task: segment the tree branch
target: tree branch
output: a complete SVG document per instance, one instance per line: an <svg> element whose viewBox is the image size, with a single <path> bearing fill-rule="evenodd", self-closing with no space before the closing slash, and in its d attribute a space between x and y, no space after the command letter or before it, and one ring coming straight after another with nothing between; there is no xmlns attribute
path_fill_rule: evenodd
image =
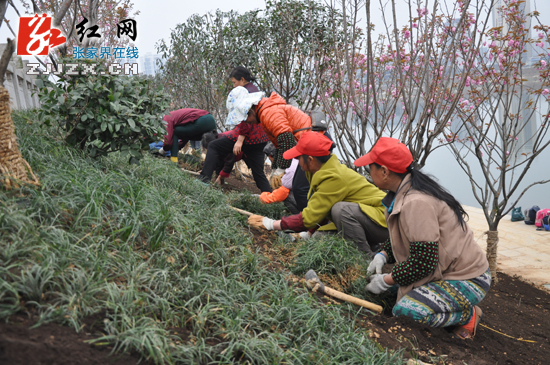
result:
<svg viewBox="0 0 550 365"><path fill-rule="evenodd" d="M15 41L14 41L9 38L8 37L6 46L0 59L0 85L4 87L5 74L9 64L11 58L13 53L15 50Z"/></svg>

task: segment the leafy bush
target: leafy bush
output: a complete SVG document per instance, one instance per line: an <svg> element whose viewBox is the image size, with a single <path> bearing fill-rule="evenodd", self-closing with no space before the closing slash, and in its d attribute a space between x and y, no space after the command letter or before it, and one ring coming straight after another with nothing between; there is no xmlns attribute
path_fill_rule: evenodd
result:
<svg viewBox="0 0 550 365"><path fill-rule="evenodd" d="M142 158L141 150L147 148L149 143L156 141L166 132L162 118L169 105L168 97L159 89L154 89L146 79L138 76L110 75L104 66L87 60L79 66L81 71L83 65L94 70L96 74L78 75L67 75L65 69L58 80L54 82L45 76L37 83L40 88L39 95L42 106L38 117L47 125L54 125L63 139L71 146L76 146L85 151L92 157L103 156L109 153L119 151L133 163Z"/></svg>

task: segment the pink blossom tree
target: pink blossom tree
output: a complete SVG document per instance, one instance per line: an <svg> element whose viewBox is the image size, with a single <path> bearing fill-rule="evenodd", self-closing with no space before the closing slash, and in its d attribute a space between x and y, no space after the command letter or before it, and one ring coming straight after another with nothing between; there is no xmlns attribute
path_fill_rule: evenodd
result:
<svg viewBox="0 0 550 365"><path fill-rule="evenodd" d="M528 189L536 185L547 183L549 179L522 184L528 171L537 157L550 145L549 131L550 127L548 104L550 81L548 42L549 28L540 24L535 27L536 37L530 37L529 20L533 15L524 13L521 0L506 0L501 8L495 9L503 19L503 26L492 28L486 34L487 52L479 54L469 73L469 85L464 90L462 98L454 111L460 128L448 128L441 141L449 147L470 180L474 196L483 209L489 228L487 232L487 253L494 278L497 272L498 225L502 218L511 211ZM526 57L528 48L532 46L539 59L533 64Z"/></svg>
<svg viewBox="0 0 550 365"><path fill-rule="evenodd" d="M389 136L397 138L407 144L414 156L416 167L423 167L430 152L440 147L439 138L452 121L454 109L459 105L464 90L471 81L469 74L483 45L483 34L488 30L492 0L460 0L450 7L444 2L437 0L428 8L428 1L418 0L409 2L407 23L399 26L396 0L379 1L384 27L380 33L376 33L372 13L375 2L368 2L363 6L362 2L343 0L339 9L346 21L329 23L336 34L344 33L343 46L334 47L324 77L318 77L320 93L319 102L330 120L340 153L349 165L357 158L367 152L380 136ZM364 11L367 27L364 31L360 28L360 14ZM320 74L318 65L312 72Z"/></svg>

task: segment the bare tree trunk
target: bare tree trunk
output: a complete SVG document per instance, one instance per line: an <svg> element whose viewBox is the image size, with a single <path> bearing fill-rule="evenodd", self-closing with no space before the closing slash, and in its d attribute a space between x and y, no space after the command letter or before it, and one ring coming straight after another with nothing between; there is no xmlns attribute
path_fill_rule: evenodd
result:
<svg viewBox="0 0 550 365"><path fill-rule="evenodd" d="M0 59L0 86L4 86L5 74L10 60L12 55L15 50L15 42L12 40L8 38L6 46L2 55Z"/></svg>
<svg viewBox="0 0 550 365"><path fill-rule="evenodd" d="M489 228L491 229L485 233L487 233L487 249L486 253L492 277L492 281L495 285L498 281L497 274L497 251L499 239L497 230L490 230L493 228Z"/></svg>
<svg viewBox="0 0 550 365"><path fill-rule="evenodd" d="M0 28L3 22L8 5L8 4L7 0L0 0Z"/></svg>

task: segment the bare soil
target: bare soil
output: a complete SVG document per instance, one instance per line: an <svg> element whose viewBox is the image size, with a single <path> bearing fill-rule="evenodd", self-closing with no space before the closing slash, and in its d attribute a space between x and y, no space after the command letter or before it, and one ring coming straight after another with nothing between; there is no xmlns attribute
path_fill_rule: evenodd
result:
<svg viewBox="0 0 550 365"><path fill-rule="evenodd" d="M120 365L153 364L146 361L140 361L140 356L136 354L123 355L115 354L111 355L112 347L103 345L94 345L84 342L99 337L103 334L99 332L104 316L100 315L86 318L84 328L78 333L72 328L52 323L43 324L36 328L31 328L37 321L32 315L20 314L11 317L7 323L0 322L0 364L21 365L44 365L48 364L63 365L71 365L75 364L94 365L115 364Z"/></svg>

